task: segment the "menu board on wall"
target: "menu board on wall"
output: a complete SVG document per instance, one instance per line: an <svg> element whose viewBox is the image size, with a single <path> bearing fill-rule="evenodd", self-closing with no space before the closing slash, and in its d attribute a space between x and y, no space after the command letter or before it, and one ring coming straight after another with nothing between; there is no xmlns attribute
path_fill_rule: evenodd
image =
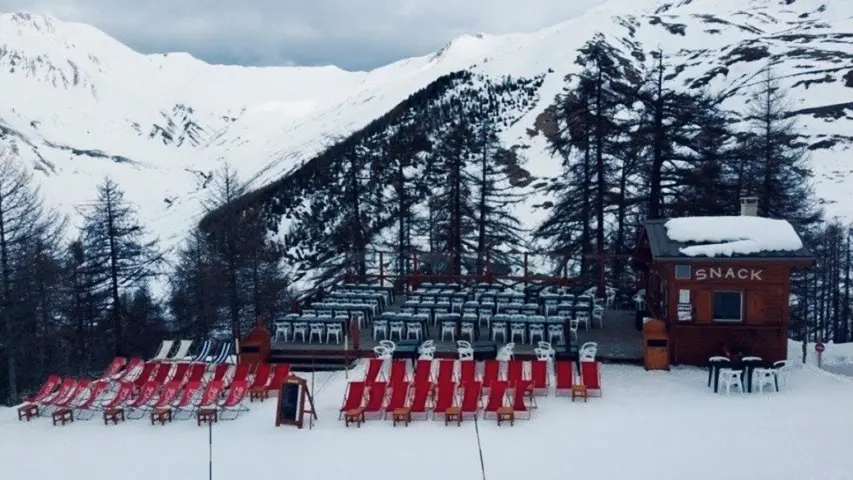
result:
<svg viewBox="0 0 853 480"><path fill-rule="evenodd" d="M678 321L692 321L692 305L688 303L678 303L677 309Z"/></svg>

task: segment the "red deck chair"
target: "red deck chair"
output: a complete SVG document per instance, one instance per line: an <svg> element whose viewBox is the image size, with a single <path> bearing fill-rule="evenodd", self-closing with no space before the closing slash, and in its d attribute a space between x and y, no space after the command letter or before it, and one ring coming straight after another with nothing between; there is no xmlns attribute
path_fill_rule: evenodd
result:
<svg viewBox="0 0 853 480"><path fill-rule="evenodd" d="M463 418L467 415L475 417L477 416L479 411L482 407L482 382L473 381L464 386L460 407L460 411Z"/></svg>
<svg viewBox="0 0 853 480"><path fill-rule="evenodd" d="M290 375L290 364L277 364L274 369L271 377L267 386L267 391L278 391L281 387L282 384L286 382Z"/></svg>
<svg viewBox="0 0 853 480"><path fill-rule="evenodd" d="M410 383L403 381L401 382L391 384L391 394L384 408L384 419L388 419L388 411L392 412L397 409L405 408L408 399Z"/></svg>
<svg viewBox="0 0 853 480"><path fill-rule="evenodd" d="M110 380L120 374L120 373L127 363L127 359L123 357L115 357L100 377L100 379Z"/></svg>
<svg viewBox="0 0 853 480"><path fill-rule="evenodd" d="M364 383L371 384L378 381L382 371L384 360L377 358L370 358L368 362L367 368L365 374Z"/></svg>
<svg viewBox="0 0 853 480"><path fill-rule="evenodd" d="M534 395L542 395L547 396L548 392L548 362L545 360L536 360L530 362L531 368L531 379Z"/></svg>
<svg viewBox="0 0 853 480"><path fill-rule="evenodd" d="M432 385L430 384L414 383L412 398L409 408L413 419L417 415L426 418L427 414L428 403L432 392Z"/></svg>
<svg viewBox="0 0 853 480"><path fill-rule="evenodd" d="M441 385L450 383L454 383L454 374L455 360L451 359L438 359L438 368L437 375L435 383Z"/></svg>
<svg viewBox="0 0 853 480"><path fill-rule="evenodd" d="M151 379L163 387L167 383L170 377L170 373L175 365L171 363L157 363L158 366L156 370L152 375Z"/></svg>
<svg viewBox="0 0 853 480"><path fill-rule="evenodd" d="M126 416L130 419L138 419L142 418L156 394L161 385L151 380L143 385L139 390L139 392L126 406Z"/></svg>
<svg viewBox="0 0 853 480"><path fill-rule="evenodd" d="M353 381L348 383L346 393L340 409L339 420L343 417L343 413L350 410L354 410L361 407L366 391L366 383L362 381Z"/></svg>
<svg viewBox="0 0 853 480"><path fill-rule="evenodd" d="M435 403L432 414L432 418L435 419L435 414L443 414L450 408L456 406L456 383L452 382L440 383L437 387Z"/></svg>
<svg viewBox="0 0 853 480"><path fill-rule="evenodd" d="M476 361L460 361L459 378L459 384L464 388L466 384L472 383L477 381L476 370Z"/></svg>
<svg viewBox="0 0 853 480"><path fill-rule="evenodd" d="M188 384L184 389L173 412L173 417L177 420L186 420L192 417L194 412L197 412L201 408L216 408L216 403L221 396L224 386L222 381L213 380L205 384L197 401L193 403L193 399L201 386L201 384Z"/></svg>
<svg viewBox="0 0 853 480"><path fill-rule="evenodd" d="M246 363L236 364L233 377L225 383L225 388L230 389L232 384L236 382L244 382L248 383L248 378L252 364Z"/></svg>
<svg viewBox="0 0 853 480"><path fill-rule="evenodd" d="M233 366L228 364L217 364L215 367L213 376L211 377L210 381L219 381L225 384L226 378L231 371Z"/></svg>
<svg viewBox="0 0 853 480"><path fill-rule="evenodd" d="M574 383L574 367L571 361L557 361L554 363L555 377L555 396L559 396L569 394L571 394L571 390Z"/></svg>
<svg viewBox="0 0 853 480"><path fill-rule="evenodd" d="M483 418L485 419L488 414L496 414L497 409L503 407L505 404L506 395L509 385L507 381L496 381L492 384L492 388L489 390L487 403L484 409Z"/></svg>
<svg viewBox="0 0 853 480"><path fill-rule="evenodd" d="M88 379L80 379L78 380L71 380L74 382L69 389L65 390L63 395L58 395L55 397L42 403L40 408L39 415L45 416L49 416L58 409L71 407L81 394L87 390L92 381Z"/></svg>
<svg viewBox="0 0 853 480"><path fill-rule="evenodd" d="M100 404L103 396L108 392L110 384L105 381L94 381L89 387L71 406L72 414L72 422L75 418L81 420L90 420L100 408Z"/></svg>
<svg viewBox="0 0 853 480"><path fill-rule="evenodd" d="M138 376L132 381L136 391L138 392L140 388L152 379L152 375L155 373L155 369L158 369L160 364L158 363L146 362L143 367Z"/></svg>
<svg viewBox="0 0 853 480"><path fill-rule="evenodd" d="M43 401L53 394L57 387L62 384L61 378L57 375L50 375L43 384L35 395L32 396L25 399L25 403L31 404L35 403L39 403Z"/></svg>
<svg viewBox="0 0 853 480"><path fill-rule="evenodd" d="M524 363L526 362L519 360L514 360L514 359L507 362L506 376L506 380L509 386L510 390L514 389L517 384L523 381Z"/></svg>
<svg viewBox="0 0 853 480"><path fill-rule="evenodd" d="M183 385L187 380L191 364L187 362L181 362L176 364L173 370L171 377L168 381L174 381L178 382Z"/></svg>
<svg viewBox="0 0 853 480"><path fill-rule="evenodd" d="M389 384L394 385L401 383L405 383L407 378L407 360L394 360L391 364L391 368L389 378Z"/></svg>
<svg viewBox="0 0 853 480"><path fill-rule="evenodd" d="M97 410L102 411L113 409L123 408L133 393L134 386L131 382L123 381L119 383L114 396L110 399L96 408Z"/></svg>
<svg viewBox="0 0 853 480"><path fill-rule="evenodd" d="M374 382L369 386L366 401L363 407L363 411L366 417L369 414L375 414L381 417L384 408L385 398L388 388L388 382Z"/></svg>
<svg viewBox="0 0 853 480"><path fill-rule="evenodd" d="M239 417L239 415L250 410L243 403L248 393L248 382L243 380L234 380L231 384L225 399L219 406L219 411L218 418L221 420L233 420Z"/></svg>
<svg viewBox="0 0 853 480"><path fill-rule="evenodd" d="M419 359L416 363L413 378L413 383L416 385L425 384L429 385L432 381L432 360L426 359Z"/></svg>
<svg viewBox="0 0 853 480"><path fill-rule="evenodd" d="M152 404L144 406L133 413L137 414L142 413L149 412L153 414L156 409L172 409L172 405L177 399L181 391L181 383L177 381L170 381L163 385L162 386L157 401ZM128 418L142 418L136 416L132 417L128 414Z"/></svg>
<svg viewBox="0 0 853 480"><path fill-rule="evenodd" d="M202 363L191 363L189 374L186 380L185 384L194 383L203 383L204 379L204 375L206 372L206 365Z"/></svg>
<svg viewBox="0 0 853 480"><path fill-rule="evenodd" d="M532 382L524 380L517 384L512 395L512 407L514 411L515 418L530 419L531 415L531 408L535 408L535 404L532 403L533 396L529 392L533 391L527 386L532 386ZM529 406L525 401L527 397L531 398L531 403ZM523 414L520 417L519 414Z"/></svg>
<svg viewBox="0 0 853 480"><path fill-rule="evenodd" d="M602 395L600 371L600 363L593 361L581 361L581 376L582 384L587 387L587 391L591 394L595 392L600 398Z"/></svg>
<svg viewBox="0 0 853 480"><path fill-rule="evenodd" d="M43 409L50 407L51 409L54 403L65 399L73 389L75 389L77 385L77 379L67 378L59 385L59 387L40 401L34 402L38 406L37 415L41 415Z"/></svg>
<svg viewBox="0 0 853 480"><path fill-rule="evenodd" d="M129 359L123 370L116 374L110 379L117 382L126 381L133 381L138 377L144 368L145 362L142 358L134 357Z"/></svg>
<svg viewBox="0 0 853 480"><path fill-rule="evenodd" d="M499 381L500 365L500 361L493 359L484 360L484 367L482 381L482 388L485 390L490 390L493 384Z"/></svg>
<svg viewBox="0 0 853 480"><path fill-rule="evenodd" d="M179 393L172 414L173 419L180 420L185 420L192 417L192 413L197 407L193 400L201 387L201 382L187 382ZM213 384L221 386L221 382L211 382L207 385ZM208 385L202 393L202 398L208 389ZM219 395L221 391L217 391L216 394Z"/></svg>
<svg viewBox="0 0 853 480"><path fill-rule="evenodd" d="M255 390L264 391L269 383L272 370L272 366L267 363L261 363L256 368L253 379L249 386L250 391Z"/></svg>

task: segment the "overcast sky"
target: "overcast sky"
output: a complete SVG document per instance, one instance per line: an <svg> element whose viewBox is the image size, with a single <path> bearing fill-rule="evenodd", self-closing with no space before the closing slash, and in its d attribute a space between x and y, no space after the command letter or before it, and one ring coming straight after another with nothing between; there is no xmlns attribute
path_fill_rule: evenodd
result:
<svg viewBox="0 0 853 480"><path fill-rule="evenodd" d="M259 65L297 64L302 65L334 64L349 69L364 69L382 65L401 58L429 53L439 48L447 41L463 33L501 33L533 30L565 20L604 0L394 0L0 0L0 11L9 12L21 10L48 14L63 20L78 21L94 25L133 48L145 52L187 51L207 61Z"/></svg>

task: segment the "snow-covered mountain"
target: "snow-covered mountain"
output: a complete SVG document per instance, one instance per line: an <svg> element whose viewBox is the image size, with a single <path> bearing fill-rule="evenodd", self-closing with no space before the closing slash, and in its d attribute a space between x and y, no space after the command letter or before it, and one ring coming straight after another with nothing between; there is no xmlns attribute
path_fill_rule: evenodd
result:
<svg viewBox="0 0 853 480"><path fill-rule="evenodd" d="M27 13L0 14L0 144L9 146L39 174L48 200L70 213L95 196L95 186L109 173L127 192L128 198L139 205L142 217L163 240L178 240L200 216L199 198L220 161L227 160L255 187L275 191L277 179L297 170L330 144L393 110L410 95L449 73L466 70L476 78L474 89L508 76L527 80L522 98L509 99L501 139L505 146L524 150L523 167L533 179L554 175L558 164L546 153L544 136L539 134L536 119L564 86L564 76L581 68L575 64L577 49L599 32L636 63L651 62L648 52L661 49L672 67L667 80L683 87L729 92L729 108L741 107L759 80L759 71L770 63L787 90L811 151L817 190L832 215L853 216L853 188L846 186L853 172L850 156L853 132L853 0L615 0L575 18L537 32L495 36L479 34L459 37L434 54L404 60L367 72L348 72L335 67L250 67L210 65L183 53L143 56L93 27ZM532 224L541 217L526 204L524 219ZM543 200L532 194L530 203Z"/></svg>

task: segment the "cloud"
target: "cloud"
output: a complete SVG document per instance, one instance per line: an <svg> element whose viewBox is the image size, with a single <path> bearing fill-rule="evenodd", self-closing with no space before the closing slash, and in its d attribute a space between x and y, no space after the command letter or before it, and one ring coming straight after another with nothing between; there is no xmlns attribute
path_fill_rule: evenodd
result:
<svg viewBox="0 0 853 480"><path fill-rule="evenodd" d="M303 65L333 64L350 69L372 68L404 57L425 54L438 49L449 40L463 33L501 33L535 30L567 19L604 0L535 0L527 2L511 0L146 0L0 0L0 11L24 10L52 15L60 19L92 24L133 48L143 52L187 51L208 61L260 65L298 64Z"/></svg>

